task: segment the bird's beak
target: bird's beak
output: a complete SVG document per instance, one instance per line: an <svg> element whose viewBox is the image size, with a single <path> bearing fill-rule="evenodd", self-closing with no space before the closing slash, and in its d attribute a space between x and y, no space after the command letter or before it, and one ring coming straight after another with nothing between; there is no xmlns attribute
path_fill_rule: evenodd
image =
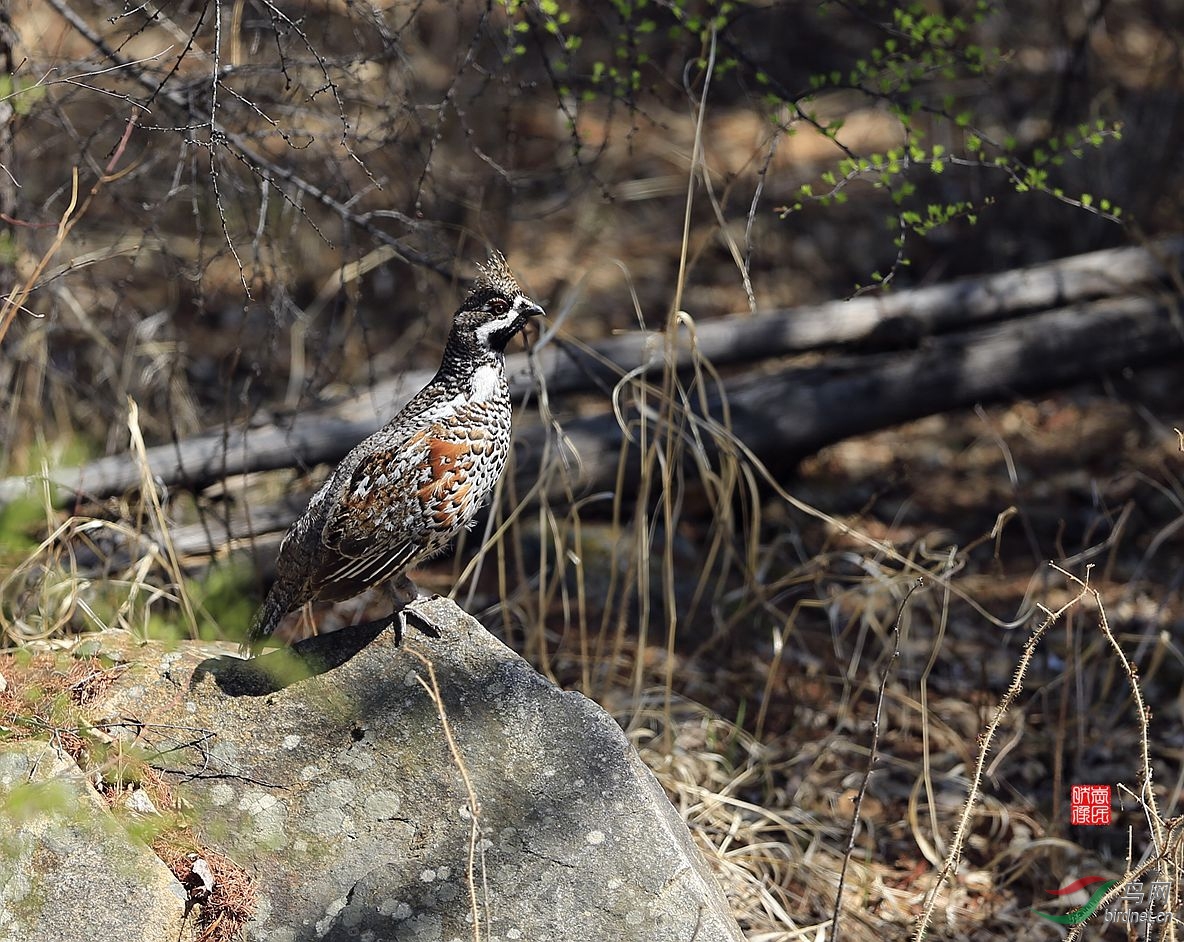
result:
<svg viewBox="0 0 1184 942"><path fill-rule="evenodd" d="M537 316L545 316L544 310L537 304L524 296L520 296L515 303L515 309L518 316L525 318Z"/></svg>
<svg viewBox="0 0 1184 942"><path fill-rule="evenodd" d="M544 310L536 303L524 296L519 296L516 300L513 307L515 314L515 323L517 330L521 331L525 342L528 331L528 325L531 318L545 316Z"/></svg>

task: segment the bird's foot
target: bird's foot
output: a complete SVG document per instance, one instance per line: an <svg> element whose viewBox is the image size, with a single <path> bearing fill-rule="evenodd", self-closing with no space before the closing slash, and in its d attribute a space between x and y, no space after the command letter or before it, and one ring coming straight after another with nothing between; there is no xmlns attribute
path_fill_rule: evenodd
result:
<svg viewBox="0 0 1184 942"><path fill-rule="evenodd" d="M392 621L392 625L395 631L395 641L397 646L401 646L404 635L409 625L432 638L440 638L439 629L428 619L416 610L418 601L431 601L441 597L437 594L429 596L420 596L415 600L406 604L395 613Z"/></svg>

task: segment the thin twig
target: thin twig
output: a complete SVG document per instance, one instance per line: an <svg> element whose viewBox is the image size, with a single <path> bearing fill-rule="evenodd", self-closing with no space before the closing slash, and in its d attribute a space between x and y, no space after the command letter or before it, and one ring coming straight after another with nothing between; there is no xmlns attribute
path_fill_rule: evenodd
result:
<svg viewBox="0 0 1184 942"><path fill-rule="evenodd" d="M855 799L847 845L839 875L831 921L830 936L831 942L837 942L842 899L847 871L853 854L860 825L862 806L876 761L880 731L880 721L889 678L900 653L901 624L905 610L914 592L925 584L921 578L912 583L900 604L893 627L893 651L882 671L872 723L872 735L867 762L861 784Z"/></svg>
<svg viewBox="0 0 1184 942"><path fill-rule="evenodd" d="M447 744L466 790L470 815L470 833L467 877L473 928L473 942L481 942L481 926L480 909L477 893L476 868L477 851L480 840L480 804L463 758L453 733L442 698L432 662L423 654L409 648L410 652L423 664L428 674L428 680L417 674L416 679L429 695L439 715Z"/></svg>
<svg viewBox="0 0 1184 942"><path fill-rule="evenodd" d="M1171 835L1160 813L1153 786L1153 771L1150 753L1150 727L1151 713L1144 697L1137 670L1111 631L1103 602L1099 591L1088 584L1088 576L1092 566L1086 567L1086 581L1054 564L1053 568L1092 595L1097 606L1099 629L1121 664L1128 679L1140 732L1140 757L1138 801L1142 806L1151 831L1155 851L1151 860L1162 862L1168 868L1172 867L1168 846ZM1175 893L1179 894L1179 882L1176 874L1167 873L1167 880ZM1170 938L1175 938L1174 920L1170 920L1167 929ZM1175 905L1168 907L1169 912L1175 912Z"/></svg>
<svg viewBox="0 0 1184 942"><path fill-rule="evenodd" d="M345 221L395 250L403 261L431 270L450 280L454 280L454 274L449 268L406 246L398 239L375 224L376 213L357 213L287 166L267 159L242 136L227 128L212 115L201 112L189 98L156 82L147 72L134 67L134 63L122 56L64 0L47 0L51 7L102 54L117 66L129 68L139 84L145 87L153 97L161 99L182 113L194 117L189 127L208 127L211 145L215 142L227 148L231 154L262 180L285 183L331 210ZM329 242L290 194L276 185L276 190Z"/></svg>
<svg viewBox="0 0 1184 942"><path fill-rule="evenodd" d="M5 296L3 305L0 309L0 342L2 342L16 314L21 310L27 310L25 303L51 259L56 255L79 220L84 217L94 200L105 184L116 180L128 171L116 172L116 168L124 153L137 119L137 112L133 111L127 121L124 132L104 170L93 185L80 206L78 202L78 169L73 167L70 200L60 219L54 240L19 288Z"/></svg>
<svg viewBox="0 0 1184 942"><path fill-rule="evenodd" d="M1023 688L1024 680L1041 641L1048 630L1066 611L1078 604L1090 591L1086 588L1056 611L1039 606L1046 614L1045 619L1035 627L1025 642L1021 656L1008 689L998 703L990 721L978 739L978 751L968 793L943 866L926 896L923 912L915 923L913 942L923 942L930 926L940 890L957 868L980 795L980 791L986 765L996 733Z"/></svg>

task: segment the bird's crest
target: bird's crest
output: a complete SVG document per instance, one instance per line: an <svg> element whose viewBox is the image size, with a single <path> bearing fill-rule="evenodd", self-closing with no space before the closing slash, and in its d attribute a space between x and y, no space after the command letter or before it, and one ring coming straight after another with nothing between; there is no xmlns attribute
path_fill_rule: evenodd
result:
<svg viewBox="0 0 1184 942"><path fill-rule="evenodd" d="M479 275L466 300L482 300L492 294L499 294L510 299L521 294L521 290L503 255L496 251L492 251L484 264L478 264Z"/></svg>

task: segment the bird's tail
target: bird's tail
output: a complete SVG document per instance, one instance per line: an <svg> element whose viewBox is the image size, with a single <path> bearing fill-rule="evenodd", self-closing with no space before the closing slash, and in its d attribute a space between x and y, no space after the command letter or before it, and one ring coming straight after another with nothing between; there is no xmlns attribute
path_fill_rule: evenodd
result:
<svg viewBox="0 0 1184 942"><path fill-rule="evenodd" d="M246 638L240 646L239 653L244 657L252 657L261 650L267 638L291 608L274 586L256 613L248 630Z"/></svg>

